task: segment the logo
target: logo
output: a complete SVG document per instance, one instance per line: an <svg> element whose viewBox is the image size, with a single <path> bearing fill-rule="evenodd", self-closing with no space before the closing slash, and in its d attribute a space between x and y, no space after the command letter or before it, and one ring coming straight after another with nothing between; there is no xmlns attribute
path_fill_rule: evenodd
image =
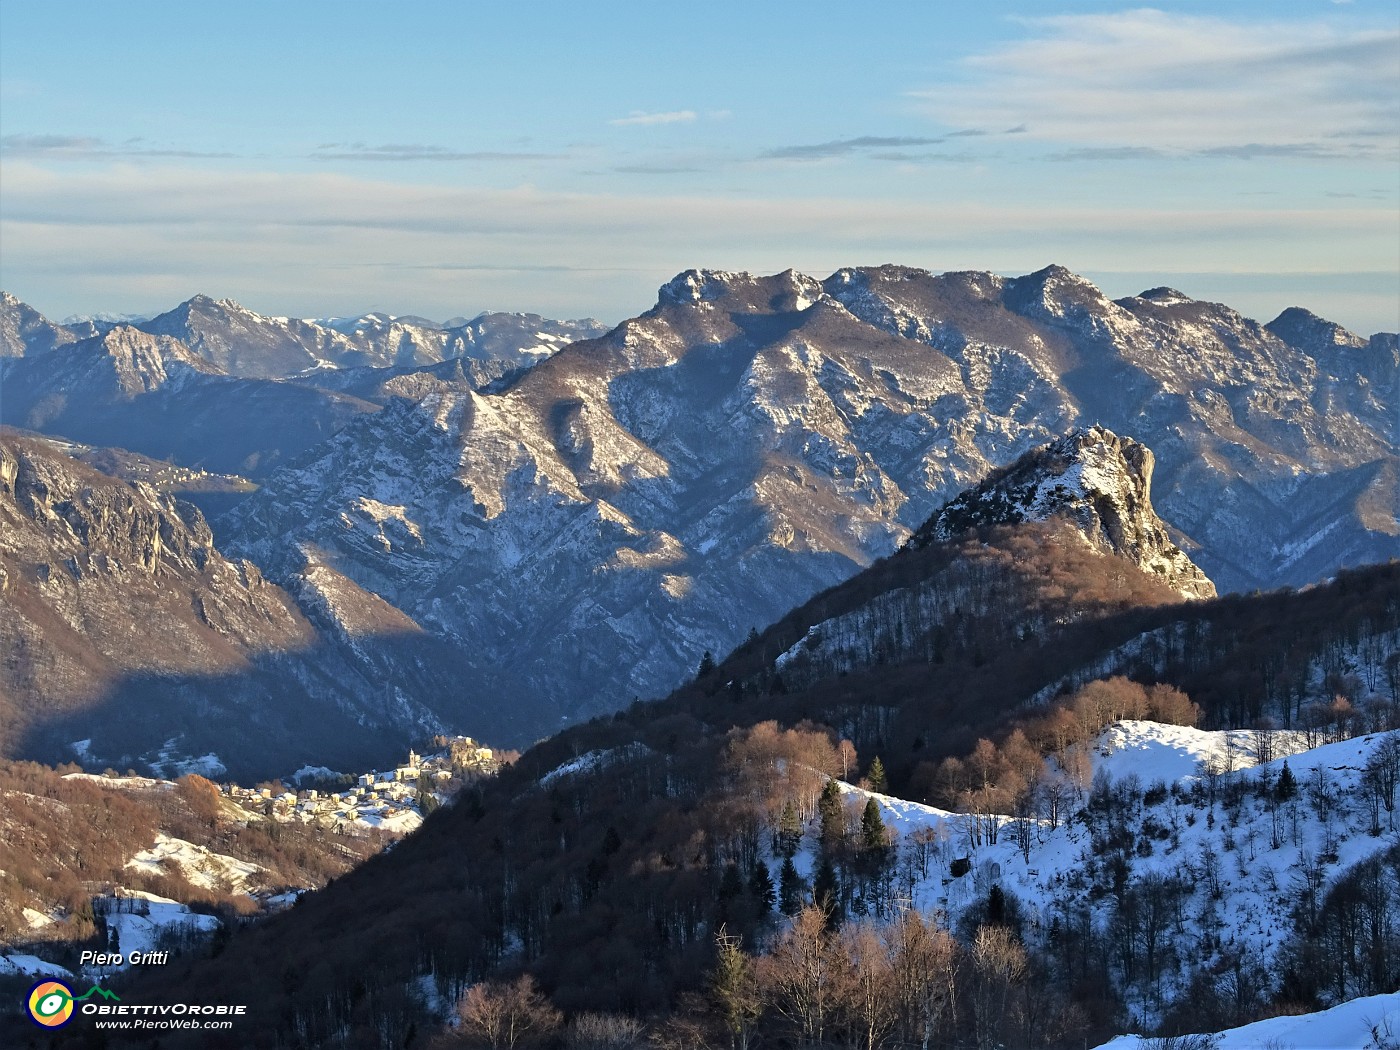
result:
<svg viewBox="0 0 1400 1050"><path fill-rule="evenodd" d="M63 982L49 979L38 982L31 988L27 1000L28 1014L36 1024L48 1028L58 1028L64 1026L72 1019L75 1003L84 1001L96 995L108 1000L121 1001L115 993L96 985L80 996L75 996L69 986Z"/></svg>

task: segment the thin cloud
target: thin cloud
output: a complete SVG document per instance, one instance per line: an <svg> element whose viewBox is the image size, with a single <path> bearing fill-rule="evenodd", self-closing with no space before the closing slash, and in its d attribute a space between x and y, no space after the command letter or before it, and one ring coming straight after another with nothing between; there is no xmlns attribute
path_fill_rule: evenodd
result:
<svg viewBox="0 0 1400 1050"><path fill-rule="evenodd" d="M1237 159L1280 158L1325 159L1351 158L1368 151L1358 144L1348 148L1339 148L1307 143L1278 144L1247 143L1239 145L1215 147L1197 151L1198 156Z"/></svg>
<svg viewBox="0 0 1400 1050"><path fill-rule="evenodd" d="M1093 161L1123 161L1156 160L1169 156L1161 150L1149 147L1123 146L1119 147L1088 147L1069 150L1048 155L1046 159L1058 162Z"/></svg>
<svg viewBox="0 0 1400 1050"><path fill-rule="evenodd" d="M634 111L625 117L612 119L607 122L615 126L641 126L660 125L695 122L698 118L698 114L694 110L686 110L655 112Z"/></svg>
<svg viewBox="0 0 1400 1050"><path fill-rule="evenodd" d="M1021 20L1031 36L964 60L960 77L912 94L926 112L942 122L970 126L1010 126L1031 138L1089 148L1152 149L1204 156L1222 150L1260 156L1263 149L1283 150L1274 156L1308 156L1319 159L1396 157L1394 129L1400 121L1400 69L1395 61L1400 35L1393 27L1357 28L1313 20L1252 21L1144 9L1106 14L1065 15Z"/></svg>
<svg viewBox="0 0 1400 1050"><path fill-rule="evenodd" d="M913 153L901 151L888 151L884 152L873 152L867 155L873 160L911 165L958 163L975 163L984 161L986 157L967 153Z"/></svg>
<svg viewBox="0 0 1400 1050"><path fill-rule="evenodd" d="M699 173L708 169L694 166L654 164L634 164L616 166L611 169L612 171L625 174L654 175L666 175Z"/></svg>
<svg viewBox="0 0 1400 1050"><path fill-rule="evenodd" d="M172 159L229 158L236 156L230 152L201 151L140 146L141 139L129 139L119 145L113 145L99 138L80 136L45 134L29 135L16 134L0 137L0 151L10 156L54 160L84 161L143 158Z"/></svg>
<svg viewBox="0 0 1400 1050"><path fill-rule="evenodd" d="M806 160L818 160L850 155L873 149L894 149L918 146L930 146L944 143L946 138L863 136L854 138L828 141L823 143L787 146L769 150L759 155L763 159Z"/></svg>
<svg viewBox="0 0 1400 1050"><path fill-rule="evenodd" d="M323 161L409 162L550 160L563 158L563 154L496 151L459 151L436 145L410 144L388 144L373 146L362 143L330 143L319 145L311 155L311 159Z"/></svg>

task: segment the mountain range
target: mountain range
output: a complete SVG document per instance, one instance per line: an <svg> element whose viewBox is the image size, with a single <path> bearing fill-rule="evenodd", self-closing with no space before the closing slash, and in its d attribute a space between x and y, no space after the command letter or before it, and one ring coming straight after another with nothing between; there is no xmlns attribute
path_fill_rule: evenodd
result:
<svg viewBox="0 0 1400 1050"><path fill-rule="evenodd" d="M825 1037L871 1044L876 1023L898 1027L900 1041L1085 1045L1127 1029L1200 1032L1389 990L1400 978L1394 817L1400 773L1400 527L1396 520L1397 338L1360 338L1297 308L1264 325L1160 287L1116 302L1057 266L1019 278L875 267L815 278L690 271L663 286L655 308L591 339L527 342L533 319L500 336L520 354L486 370L423 333L471 328L376 317L297 323L198 298L153 321L52 326L15 299L0 300L0 335L24 352L0 360L0 411L0 467L0 756L256 779L302 767L365 768L437 732L523 742L572 722L429 817L418 832L285 911L188 953L172 968L115 979L116 995L148 1005L240 996L258 1004L225 1045L401 1045L471 1041L474 1007L526 972L571 1019L566 1041L641 1030L684 1047L804 1036L784 969L804 936L834 976ZM117 842L125 814L41 767L10 763L29 824L51 813L46 843L75 832ZM82 918L81 862L56 910ZM209 823L212 846L250 833L241 818ZM174 790L197 800L213 788L188 777ZM936 953L906 972L917 942Z"/></svg>
<svg viewBox="0 0 1400 1050"><path fill-rule="evenodd" d="M1310 584L1346 566L1385 560L1400 549L1397 498L1400 347L1394 334L1360 338L1297 308L1264 325L1163 287L1115 301L1060 266L1016 278L887 267L842 269L826 279L689 270L665 284L653 309L606 332L545 354L589 322L428 323L377 315L322 322L269 318L200 296L153 320L80 338L6 298L0 330L25 356L0 362L0 413L5 421L95 446L114 446L248 482L208 504L219 551L253 564L294 597L309 572L334 572L354 595L328 612L303 599L301 613L373 620L382 606L451 653L464 683L511 682L509 744L668 690L691 675L705 652L723 653L800 602L898 550L942 505L1027 452L1097 425L1144 461L1128 469L1144 500L1148 478L1164 520L1129 540L1170 574L1177 554L1195 564L1176 579L1179 596ZM1081 493L1076 513L1099 543L1120 529ZM505 357L482 373L467 346ZM505 725L488 721L456 728L488 736Z"/></svg>
<svg viewBox="0 0 1400 1050"><path fill-rule="evenodd" d="M277 574L296 571L303 547L314 547L341 570L462 649L470 665L519 668L541 729L667 691L694 669L704 651L723 652L801 600L897 549L938 507L990 472L1075 427L1099 423L1153 450L1155 499L1179 547L1225 592L1311 583L1343 566L1381 560L1397 550L1396 489L1397 346L1393 336L1341 347L1296 324L1279 326L1297 345L1228 309L1159 290L1115 303L1059 267L1010 280L983 273L941 275L889 267L840 271L823 283L793 272L768 277L692 271L665 285L655 307L599 339L577 343L496 390L442 386L417 401L359 418L281 472L215 524L230 549Z"/></svg>

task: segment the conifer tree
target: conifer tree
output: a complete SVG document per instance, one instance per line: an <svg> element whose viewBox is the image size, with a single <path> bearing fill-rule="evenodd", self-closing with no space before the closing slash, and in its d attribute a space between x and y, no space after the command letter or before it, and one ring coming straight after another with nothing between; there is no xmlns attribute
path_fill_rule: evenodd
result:
<svg viewBox="0 0 1400 1050"><path fill-rule="evenodd" d="M1288 801L1297 795L1297 784L1296 779L1285 759L1275 787L1276 798L1280 801Z"/></svg>
<svg viewBox="0 0 1400 1050"><path fill-rule="evenodd" d="M878 803L873 798L868 800L862 816L861 827L861 846L864 851L882 856L887 846L885 826L882 819Z"/></svg>
<svg viewBox="0 0 1400 1050"><path fill-rule="evenodd" d="M802 907L802 899L805 885L796 869L791 856L784 857L779 879L779 906L784 915L795 915Z"/></svg>
<svg viewBox="0 0 1400 1050"><path fill-rule="evenodd" d="M719 900L725 902L735 899L743 892L744 885L737 865L731 861L725 866L717 893Z"/></svg>
<svg viewBox="0 0 1400 1050"><path fill-rule="evenodd" d="M877 755L873 760L867 774L870 790L882 794L887 793L888 787L886 773L881 758Z"/></svg>
<svg viewBox="0 0 1400 1050"><path fill-rule="evenodd" d="M766 916L775 906L776 896L771 874L766 863L760 859L756 859L750 874L748 888L761 916Z"/></svg>
<svg viewBox="0 0 1400 1050"><path fill-rule="evenodd" d="M717 951L716 965L710 980L710 996L730 1037L730 1046L736 1050L749 1047L755 1024L761 1012L762 1003L752 961L741 949L738 937L730 935L722 926L716 937Z"/></svg>
<svg viewBox="0 0 1400 1050"><path fill-rule="evenodd" d="M828 779L817 802L821 828L821 843L823 854L828 856L840 848L845 838L845 815L839 788L834 779Z"/></svg>
<svg viewBox="0 0 1400 1050"><path fill-rule="evenodd" d="M802 834L802 823L794 803L790 798L785 803L780 815L776 840L776 848L783 857L792 857L800 845Z"/></svg>

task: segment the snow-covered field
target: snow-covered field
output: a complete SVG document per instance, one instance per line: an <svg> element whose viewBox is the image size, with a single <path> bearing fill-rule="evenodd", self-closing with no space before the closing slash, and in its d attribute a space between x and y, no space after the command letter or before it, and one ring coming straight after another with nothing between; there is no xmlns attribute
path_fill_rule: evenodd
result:
<svg viewBox="0 0 1400 1050"><path fill-rule="evenodd" d="M36 956L27 954L0 954L0 976L21 975L39 977L69 977L72 973L57 964L48 962Z"/></svg>
<svg viewBox="0 0 1400 1050"><path fill-rule="evenodd" d="M1396 1050L1400 1045L1400 992L1352 1000L1327 1010L1303 1015L1275 1017L1216 1034L1209 1050L1260 1050L1265 1047L1280 1050ZM1134 1035L1123 1035L1103 1045L1097 1050L1151 1050L1157 1041Z"/></svg>

